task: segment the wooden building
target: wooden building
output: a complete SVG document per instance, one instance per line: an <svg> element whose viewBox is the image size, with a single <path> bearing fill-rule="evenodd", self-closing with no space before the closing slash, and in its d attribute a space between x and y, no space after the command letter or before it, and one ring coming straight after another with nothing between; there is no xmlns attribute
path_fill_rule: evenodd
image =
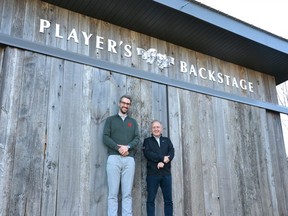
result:
<svg viewBox="0 0 288 216"><path fill-rule="evenodd" d="M156 0L152 1L128 0L68 0L0 0L0 105L0 216L102 216L107 214L107 189L105 168L108 151L102 142L103 126L106 118L116 112L119 96L127 93L133 97L132 116L138 120L141 134L141 141L150 134L150 123L152 119L160 119L165 127L164 134L170 137L175 147L175 157L172 163L174 215L201 216L288 216L288 173L280 117L280 113L288 114L288 109L277 104L276 85L288 79L288 41L247 24L193 1L181 0ZM146 216L146 164L140 144L136 158L136 173L133 191L133 210L135 216ZM157 215L163 215L162 199L160 194L157 198Z"/></svg>

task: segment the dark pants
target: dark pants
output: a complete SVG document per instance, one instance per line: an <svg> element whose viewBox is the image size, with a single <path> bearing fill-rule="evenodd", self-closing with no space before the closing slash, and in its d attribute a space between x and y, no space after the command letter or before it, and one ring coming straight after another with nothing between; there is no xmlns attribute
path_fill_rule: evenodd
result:
<svg viewBox="0 0 288 216"><path fill-rule="evenodd" d="M171 175L167 175L169 176L147 176L146 180L147 182L147 190L148 194L146 206L147 208L147 216L155 216L155 200L158 188L160 187L161 188L164 200L164 210L165 216L172 216L173 214L172 190L172 179Z"/></svg>

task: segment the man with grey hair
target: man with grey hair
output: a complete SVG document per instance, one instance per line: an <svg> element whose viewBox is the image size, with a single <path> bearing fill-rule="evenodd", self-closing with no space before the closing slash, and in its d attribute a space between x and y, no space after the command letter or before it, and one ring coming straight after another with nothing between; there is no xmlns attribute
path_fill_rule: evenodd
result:
<svg viewBox="0 0 288 216"><path fill-rule="evenodd" d="M163 128L161 122L157 120L153 120L151 124L151 129L152 133L151 137L144 139L143 148L144 155L147 160L147 175L146 179L147 183L147 191L148 193L146 205L147 212L147 216L155 216L155 200L156 196L159 186L161 188L164 200L164 210L165 216L173 216L172 187L171 162L174 157L174 148L170 138L162 136L162 132Z"/></svg>

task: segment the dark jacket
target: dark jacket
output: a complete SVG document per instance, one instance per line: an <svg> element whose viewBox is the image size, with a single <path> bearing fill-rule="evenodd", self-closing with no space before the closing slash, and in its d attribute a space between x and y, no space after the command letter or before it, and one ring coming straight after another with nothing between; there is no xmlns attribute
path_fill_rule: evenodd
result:
<svg viewBox="0 0 288 216"><path fill-rule="evenodd" d="M161 136L160 139L160 148L157 141L152 135L151 137L144 139L143 147L143 151L144 155L147 160L147 175L171 175L171 162L174 157L174 148L170 138ZM164 156L170 156L169 159L170 159L169 163L165 164L163 168L158 169L156 165L160 162L163 162L164 158Z"/></svg>

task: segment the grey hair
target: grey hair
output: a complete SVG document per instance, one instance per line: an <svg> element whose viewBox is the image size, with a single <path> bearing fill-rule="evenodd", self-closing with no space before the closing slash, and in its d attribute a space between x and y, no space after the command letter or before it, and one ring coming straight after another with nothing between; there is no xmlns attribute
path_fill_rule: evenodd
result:
<svg viewBox="0 0 288 216"><path fill-rule="evenodd" d="M156 122L160 123L161 127L162 126L162 122L158 120L156 120L156 119L152 121L151 124L152 125L154 125L152 124Z"/></svg>

